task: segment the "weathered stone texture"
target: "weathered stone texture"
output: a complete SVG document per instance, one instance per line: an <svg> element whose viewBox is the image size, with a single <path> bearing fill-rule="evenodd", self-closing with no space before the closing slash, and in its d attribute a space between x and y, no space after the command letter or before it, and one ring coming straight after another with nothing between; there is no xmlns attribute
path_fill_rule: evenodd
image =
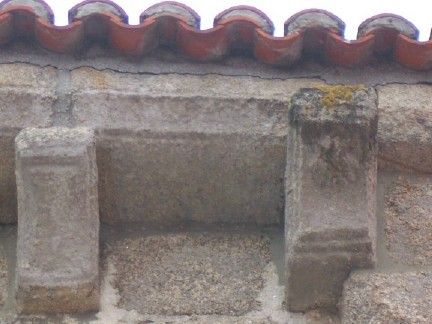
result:
<svg viewBox="0 0 432 324"><path fill-rule="evenodd" d="M387 273L377 273L366 271L354 272L344 284L344 289L340 304L341 317L342 323L410 323L430 323L432 316L432 279L431 273L427 272Z"/></svg>
<svg viewBox="0 0 432 324"><path fill-rule="evenodd" d="M318 79L311 78L299 79L286 79L288 80L255 77L251 76L226 76L218 74L194 75L183 73L162 74L158 75L133 73L122 73L106 69L102 71L92 68L85 67L72 70L72 85L74 89L84 91L105 91L122 92L126 94L132 94L136 93L159 97L163 96L176 97L192 97L207 96L216 98L222 96L229 98L285 99L289 99L299 88L320 84L323 82Z"/></svg>
<svg viewBox="0 0 432 324"><path fill-rule="evenodd" d="M259 293L263 288L265 267L270 261L270 240L259 233L219 233L215 232L193 233L136 234L132 237L109 243L104 253L108 263L112 263L116 271L112 282L120 295L119 306L129 310L135 310L143 314L176 315L216 314L223 315L242 315L260 308Z"/></svg>
<svg viewBox="0 0 432 324"><path fill-rule="evenodd" d="M385 198L384 227L385 233L385 243L390 257L393 261L407 265L432 265L432 177L425 175L421 176L401 175L388 186Z"/></svg>
<svg viewBox="0 0 432 324"><path fill-rule="evenodd" d="M74 119L78 125L99 128L117 129L122 128L143 129L151 131L192 132L219 134L241 133L263 135L286 136L288 121L288 102L292 94L300 88L318 84L318 80L267 80L251 77L231 77L215 75L198 76L173 74L156 76L100 71L89 68L81 68L71 72L71 81Z"/></svg>
<svg viewBox="0 0 432 324"><path fill-rule="evenodd" d="M56 77L56 70L53 68L42 68L26 64L0 64L0 127L7 128L42 127L50 126L51 120L52 108L56 98L55 91L57 86Z"/></svg>
<svg viewBox="0 0 432 324"><path fill-rule="evenodd" d="M258 78L246 77L167 75L139 75L82 68L73 71L71 75L73 118L77 124L96 128L97 132L99 176L100 182L101 220L109 222L124 221L171 224L187 220L210 223L215 222L274 224L281 222L283 203L283 178L286 153L285 139L288 126L288 99L300 86L318 82L313 80L297 81L263 80Z"/></svg>
<svg viewBox="0 0 432 324"><path fill-rule="evenodd" d="M301 311L318 307L335 307L341 292L343 282L353 267L371 267L375 261L375 242L376 222L375 215L376 159L377 150L376 135L377 113L374 92L360 87L344 87L338 86L313 89L303 89L293 96L291 104L291 118L292 128L288 138L286 181L286 203L285 218L286 260L287 276L286 283L287 305L290 310Z"/></svg>
<svg viewBox="0 0 432 324"><path fill-rule="evenodd" d="M281 195L283 188L284 158L287 151L282 139L265 137L257 138L233 135L215 137L203 134L168 134L121 132L105 132L98 135L98 144L97 155L100 181L99 186L101 210L101 220L105 222L140 222L150 224L175 224L179 222L190 221L205 223L223 222L234 223L280 224L283 211L283 202Z"/></svg>
<svg viewBox="0 0 432 324"><path fill-rule="evenodd" d="M0 223L15 223L17 218L16 209L16 194L14 152L14 139L19 130L25 127L42 127L49 126L51 122L52 107L55 101L56 71L54 68L42 68L26 64L0 64L0 180Z"/></svg>
<svg viewBox="0 0 432 324"><path fill-rule="evenodd" d="M431 108L432 86L419 84L412 85L402 84L393 84L378 87L379 111L379 118L378 135L380 151L380 161L379 165L381 169L398 170L405 170L410 169L425 172L432 172L432 132L432 112Z"/></svg>
<svg viewBox="0 0 432 324"><path fill-rule="evenodd" d="M16 167L18 202L17 281L17 300L19 308L25 313L52 312L79 312L98 309L99 301L98 259L99 255L99 228L97 182L97 173L94 136L92 132L84 128L71 129L61 128L40 129L30 128L22 131L16 138Z"/></svg>

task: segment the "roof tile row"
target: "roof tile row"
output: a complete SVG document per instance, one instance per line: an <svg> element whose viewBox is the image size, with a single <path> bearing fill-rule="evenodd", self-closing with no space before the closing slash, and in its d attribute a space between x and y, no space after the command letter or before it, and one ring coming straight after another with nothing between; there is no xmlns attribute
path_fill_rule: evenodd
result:
<svg viewBox="0 0 432 324"><path fill-rule="evenodd" d="M87 0L73 7L69 12L69 26L57 26L53 24L54 16L50 7L43 0L6 0L0 3L0 45L10 42L16 37L26 36L35 38L43 48L61 53L73 53L83 48L90 42L102 40L108 43L113 48L124 54L140 56L148 53L160 45L172 47L194 60L205 61L219 60L238 50L251 52L259 61L274 65L289 66L300 60L303 55L319 55L334 65L353 66L365 63L374 56L390 58L412 69L425 70L432 68L432 40L424 42L417 41L418 31L414 25L402 17L391 14L383 14L369 18L359 26L357 40L348 41L343 38L345 23L330 12L322 10L312 9L299 12L285 22L285 37L273 37L273 22L262 12L255 8L247 6L237 6L226 10L215 17L213 29L200 30L200 17L190 8L177 2L167 1L151 6L140 15L140 25L129 25L127 16L123 9L111 1L105 0Z"/></svg>

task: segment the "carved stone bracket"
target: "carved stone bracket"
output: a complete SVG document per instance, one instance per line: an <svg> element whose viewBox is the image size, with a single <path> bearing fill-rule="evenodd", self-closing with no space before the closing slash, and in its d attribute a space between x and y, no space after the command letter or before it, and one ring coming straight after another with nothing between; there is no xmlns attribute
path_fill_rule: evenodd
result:
<svg viewBox="0 0 432 324"><path fill-rule="evenodd" d="M342 285L352 268L371 267L375 261L375 234L376 230L375 209L375 199L377 164L377 108L375 91L358 86L326 86L312 89L302 89L292 97L290 115L290 132L288 136L286 179L285 233L286 249L286 295L288 308L293 311L303 311L317 307L335 308L342 291Z"/></svg>
<svg viewBox="0 0 432 324"><path fill-rule="evenodd" d="M28 128L19 133L16 139L16 167L18 202L17 276L17 289L16 296L19 310L25 313L38 313L81 312L99 309L99 220L97 186L97 174L95 145L93 132L85 128L77 128L73 129L55 127L43 129Z"/></svg>

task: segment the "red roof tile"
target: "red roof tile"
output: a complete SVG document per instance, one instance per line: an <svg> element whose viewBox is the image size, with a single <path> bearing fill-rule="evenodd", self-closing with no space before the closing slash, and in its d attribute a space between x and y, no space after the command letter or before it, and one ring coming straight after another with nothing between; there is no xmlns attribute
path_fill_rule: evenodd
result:
<svg viewBox="0 0 432 324"><path fill-rule="evenodd" d="M425 70L432 68L432 40L424 42L417 41L418 31L414 25L402 17L391 14L383 14L369 18L359 26L358 37L356 41L348 41L343 38L345 23L328 11L313 9L302 11L294 15L285 22L285 37L273 37L274 26L270 19L263 13L255 8L247 6L238 6L225 10L214 18L214 28L200 31L200 17L190 8L177 2L167 1L151 6L140 15L140 25L128 25L128 18L123 9L110 0L87 0L73 7L69 12L69 26L54 26L52 9L43 0L6 0L0 3L0 45L5 44L20 36L33 37L46 49L61 53L72 53L83 48L89 42L102 40L121 53L138 56L146 54L160 45L168 46L179 51L193 60L206 61L220 60L234 51L243 50L253 54L255 58L268 64L288 66L300 61L303 55L319 55L332 64L346 66L355 66L366 62L373 57L389 58L412 69Z"/></svg>

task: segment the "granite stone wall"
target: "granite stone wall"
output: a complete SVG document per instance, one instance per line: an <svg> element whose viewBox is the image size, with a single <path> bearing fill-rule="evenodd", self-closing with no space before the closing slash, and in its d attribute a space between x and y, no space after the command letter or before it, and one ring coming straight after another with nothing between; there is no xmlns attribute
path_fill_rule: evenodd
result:
<svg viewBox="0 0 432 324"><path fill-rule="evenodd" d="M67 61L50 65L43 64L40 56L28 56L18 62L7 62L0 56L0 224L17 223L17 199L15 138L22 129L58 127L74 128L85 127L94 131L98 184L99 222L111 224L139 223L148 226L171 226L185 223L210 224L242 224L285 227L286 256L287 288L287 307L295 312L318 308L340 309L344 321L368 320L371 312L396 318L396 307L390 302L386 313L376 305L383 302L382 298L366 301L362 294L373 294L375 290L389 295L424 272L425 285L412 284L399 298L415 300L416 288L428 291L430 259L429 245L431 228L430 175L432 168L432 86L424 82L429 75L388 71L379 76L375 71L369 76L347 70L343 77L337 69L313 74L310 69L301 76L293 72L275 74L267 69L203 65L209 73L196 72L193 65L169 65L149 72L148 67L126 63L120 68L107 61L102 63ZM373 110L365 125L359 111ZM295 293L313 285L313 295ZM420 317L431 308L418 306ZM295 116L305 118L299 125ZM398 283L390 285L393 276ZM312 267L315 271L303 276ZM377 282L373 287L364 283ZM297 197L289 196L297 190Z"/></svg>

